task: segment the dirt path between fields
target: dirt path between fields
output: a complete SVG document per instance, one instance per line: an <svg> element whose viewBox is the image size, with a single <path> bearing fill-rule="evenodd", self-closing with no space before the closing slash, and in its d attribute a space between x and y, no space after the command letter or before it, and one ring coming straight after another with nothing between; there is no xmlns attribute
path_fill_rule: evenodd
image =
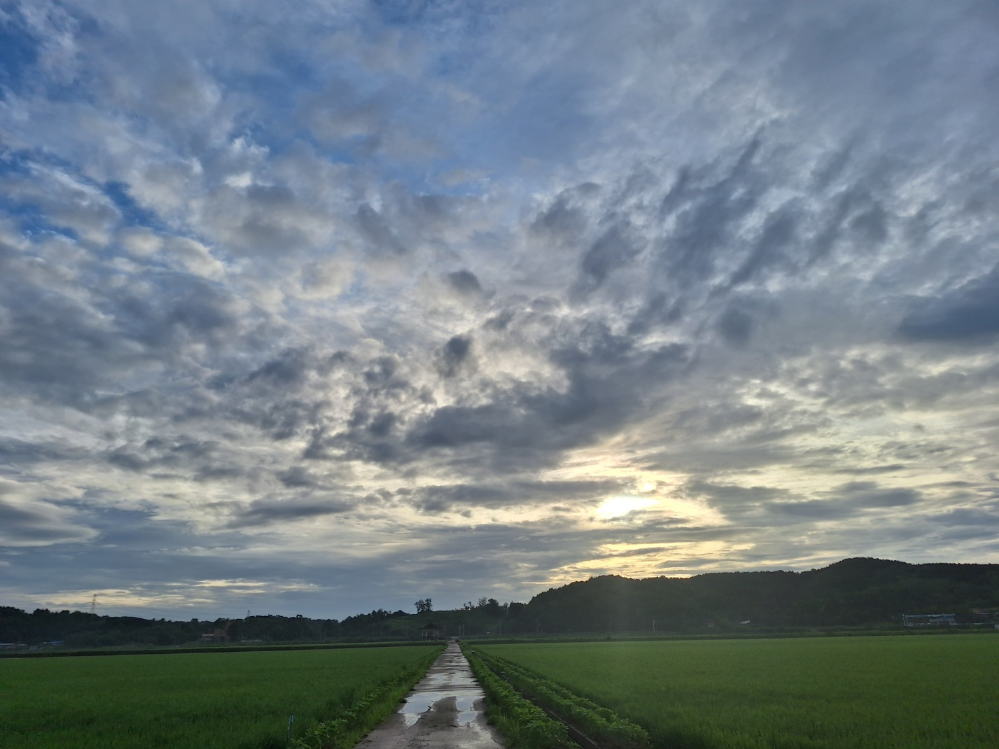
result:
<svg viewBox="0 0 999 749"><path fill-rule="evenodd" d="M502 741L486 721L484 714L484 695L457 643L451 642L410 694L398 710L357 745L358 749L505 749Z"/></svg>

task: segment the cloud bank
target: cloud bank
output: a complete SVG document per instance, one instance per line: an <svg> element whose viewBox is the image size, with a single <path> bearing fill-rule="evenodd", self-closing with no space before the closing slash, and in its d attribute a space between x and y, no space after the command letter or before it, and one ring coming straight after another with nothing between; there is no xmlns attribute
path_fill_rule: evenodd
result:
<svg viewBox="0 0 999 749"><path fill-rule="evenodd" d="M64 1L5 4L0 22L0 592L8 605L83 607L96 592L113 612L242 614L243 609L340 617L369 607L408 608L416 595L447 606L482 595L521 600L552 584L606 572L643 576L725 569L812 568L852 554L919 561L999 561L996 445L999 372L999 178L996 135L999 13L991 2L738 2L415 3L156 3Z"/></svg>

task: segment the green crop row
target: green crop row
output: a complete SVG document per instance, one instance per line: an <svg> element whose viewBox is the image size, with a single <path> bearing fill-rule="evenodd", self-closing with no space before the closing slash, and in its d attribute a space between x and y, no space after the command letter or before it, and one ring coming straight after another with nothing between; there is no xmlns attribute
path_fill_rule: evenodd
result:
<svg viewBox="0 0 999 749"><path fill-rule="evenodd" d="M544 711L523 697L508 683L499 677L479 658L477 652L462 648L476 678L483 689L487 701L486 716L503 735L510 749L580 749L570 739L565 725L548 717Z"/></svg>
<svg viewBox="0 0 999 749"><path fill-rule="evenodd" d="M615 711L648 731L654 749L961 749L999 747L999 677L994 666L999 660L998 635L966 637L897 637L635 642L478 646L481 655L513 662Z"/></svg>
<svg viewBox="0 0 999 749"><path fill-rule="evenodd" d="M482 653L480 658L493 670L538 704L549 710L581 731L604 749L648 749L650 743L648 733L638 725L621 717L611 710L595 703L521 666L500 657Z"/></svg>
<svg viewBox="0 0 999 749"><path fill-rule="evenodd" d="M398 677L352 703L348 708L339 710L335 715L320 722L299 738L292 740L291 746L297 749L349 749L393 712L399 702L425 673L440 652L435 650L433 656L405 671Z"/></svg>

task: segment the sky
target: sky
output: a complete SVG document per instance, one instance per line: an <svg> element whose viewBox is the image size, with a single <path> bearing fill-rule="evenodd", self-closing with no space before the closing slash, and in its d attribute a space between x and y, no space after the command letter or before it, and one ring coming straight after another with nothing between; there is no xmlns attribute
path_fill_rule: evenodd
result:
<svg viewBox="0 0 999 749"><path fill-rule="evenodd" d="M377 608L413 610L417 598L446 609L483 596L524 601L549 587L602 574L686 576L721 570L814 569L850 556L999 564L999 6L991 0L622 0L369 0L0 1L0 605L90 610L105 614L177 618L279 614L337 618Z"/></svg>

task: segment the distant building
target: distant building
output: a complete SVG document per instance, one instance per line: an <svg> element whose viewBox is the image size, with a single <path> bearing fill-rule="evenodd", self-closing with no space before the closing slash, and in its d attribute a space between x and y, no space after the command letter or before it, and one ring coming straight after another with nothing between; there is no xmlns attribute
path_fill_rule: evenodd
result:
<svg viewBox="0 0 999 749"><path fill-rule="evenodd" d="M952 613L947 614L902 614L903 625L907 627L938 626L957 626L956 616Z"/></svg>
<svg viewBox="0 0 999 749"><path fill-rule="evenodd" d="M213 632L201 634L200 642L227 642L229 638L228 632L231 622L226 622L225 628L215 628Z"/></svg>
<svg viewBox="0 0 999 749"><path fill-rule="evenodd" d="M980 626L999 621L999 610L986 608L973 608L971 611L971 618L972 624Z"/></svg>
<svg viewBox="0 0 999 749"><path fill-rule="evenodd" d="M6 651L9 650L14 650L23 649L27 647L24 643L0 643L0 650Z"/></svg>
<svg viewBox="0 0 999 749"><path fill-rule="evenodd" d="M443 630L432 623L429 623L421 629L421 640L437 640L442 639L443 634Z"/></svg>

